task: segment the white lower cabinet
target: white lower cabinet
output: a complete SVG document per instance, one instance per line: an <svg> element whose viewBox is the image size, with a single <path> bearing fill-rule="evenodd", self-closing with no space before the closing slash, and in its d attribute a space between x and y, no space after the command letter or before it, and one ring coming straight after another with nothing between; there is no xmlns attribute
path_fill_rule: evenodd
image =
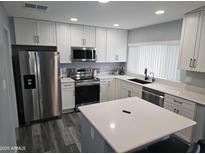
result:
<svg viewBox="0 0 205 154"><path fill-rule="evenodd" d="M195 112L196 104L190 101L186 100L176 97L166 94L165 95L164 108L165 108L169 110L187 118L193 120L195 119ZM176 135L188 142L192 142L193 132L193 127L190 127L176 133Z"/></svg>
<svg viewBox="0 0 205 154"><path fill-rule="evenodd" d="M110 101L115 99L115 80L117 79L103 79L101 80L100 81L100 102Z"/></svg>
<svg viewBox="0 0 205 154"><path fill-rule="evenodd" d="M60 84L62 85L61 86L62 92L61 90L62 96L62 107L64 113L67 110L76 108L75 107L75 91L74 82L64 82Z"/></svg>
<svg viewBox="0 0 205 154"><path fill-rule="evenodd" d="M128 81L119 80L121 79L116 79L116 98L119 99L125 98L132 97L136 96L141 98L142 96L142 86L127 82Z"/></svg>

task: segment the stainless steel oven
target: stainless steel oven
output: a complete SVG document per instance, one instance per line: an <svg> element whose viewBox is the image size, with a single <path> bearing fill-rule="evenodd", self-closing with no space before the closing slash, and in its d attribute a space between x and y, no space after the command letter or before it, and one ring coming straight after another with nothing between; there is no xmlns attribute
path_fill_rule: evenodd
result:
<svg viewBox="0 0 205 154"><path fill-rule="evenodd" d="M96 52L95 48L83 47L72 47L72 61L96 61Z"/></svg>
<svg viewBox="0 0 205 154"><path fill-rule="evenodd" d="M75 100L76 106L89 103L95 103L99 102L100 96L99 97L100 91L99 92L100 88L100 81L97 79L92 79L94 80L77 81L75 84Z"/></svg>
<svg viewBox="0 0 205 154"><path fill-rule="evenodd" d="M88 104L93 103L98 103L100 100L100 79L96 78L95 79L94 73L95 69L91 68L81 68L77 69L75 68L69 70L69 76L73 79L75 80L75 101L76 107L80 105Z"/></svg>

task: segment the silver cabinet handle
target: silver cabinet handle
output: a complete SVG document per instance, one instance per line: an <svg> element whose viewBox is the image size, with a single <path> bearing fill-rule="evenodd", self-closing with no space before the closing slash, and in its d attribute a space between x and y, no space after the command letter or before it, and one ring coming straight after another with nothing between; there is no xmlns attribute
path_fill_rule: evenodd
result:
<svg viewBox="0 0 205 154"><path fill-rule="evenodd" d="M128 93L128 97L131 97L131 91L129 89Z"/></svg>
<svg viewBox="0 0 205 154"><path fill-rule="evenodd" d="M191 57L189 67L192 68L192 59Z"/></svg>
<svg viewBox="0 0 205 154"><path fill-rule="evenodd" d="M82 39L82 44L85 45L86 45L86 39Z"/></svg>
<svg viewBox="0 0 205 154"><path fill-rule="evenodd" d="M194 59L193 62L193 68L196 68L196 59Z"/></svg>
<svg viewBox="0 0 205 154"><path fill-rule="evenodd" d="M179 104L183 104L183 102L180 102L176 100L174 100L174 102Z"/></svg>
<svg viewBox="0 0 205 154"><path fill-rule="evenodd" d="M39 43L39 36L35 35L34 34L33 39L34 43Z"/></svg>

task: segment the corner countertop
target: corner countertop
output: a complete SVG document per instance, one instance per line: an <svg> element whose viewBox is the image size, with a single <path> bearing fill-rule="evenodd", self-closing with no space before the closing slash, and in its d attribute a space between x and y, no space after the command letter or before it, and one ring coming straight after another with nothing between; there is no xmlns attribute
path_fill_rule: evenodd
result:
<svg viewBox="0 0 205 154"><path fill-rule="evenodd" d="M93 126L116 152L127 152L145 145L157 140L174 133L185 128L187 128L196 124L197 123L186 118L171 112L165 109L150 103L140 98L136 97L121 99L113 101L106 102L89 105L78 107L81 112L88 120ZM124 113L122 110L127 110L131 112L131 114Z"/></svg>
<svg viewBox="0 0 205 154"><path fill-rule="evenodd" d="M163 92L167 94L171 95L188 100L202 105L205 105L205 94L197 92L196 92L193 90L189 90L181 87L175 86L173 84L173 86L163 83L159 83L155 82L150 84L142 84L127 80L129 79L136 78L136 77L124 75L99 75L98 78L103 79L115 78L127 81L128 82L135 84L140 85L143 87L146 87Z"/></svg>
<svg viewBox="0 0 205 154"><path fill-rule="evenodd" d="M65 78L61 78L61 83L72 82L76 82L74 80L68 77L63 77Z"/></svg>

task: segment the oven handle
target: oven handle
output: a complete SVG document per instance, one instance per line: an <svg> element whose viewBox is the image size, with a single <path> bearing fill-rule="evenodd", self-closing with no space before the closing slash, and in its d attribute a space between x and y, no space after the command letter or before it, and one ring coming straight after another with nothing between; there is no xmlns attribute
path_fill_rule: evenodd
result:
<svg viewBox="0 0 205 154"><path fill-rule="evenodd" d="M89 82L91 83L87 82L84 82L76 83L75 87L89 86L96 85L100 85L99 81L95 81L97 82Z"/></svg>

